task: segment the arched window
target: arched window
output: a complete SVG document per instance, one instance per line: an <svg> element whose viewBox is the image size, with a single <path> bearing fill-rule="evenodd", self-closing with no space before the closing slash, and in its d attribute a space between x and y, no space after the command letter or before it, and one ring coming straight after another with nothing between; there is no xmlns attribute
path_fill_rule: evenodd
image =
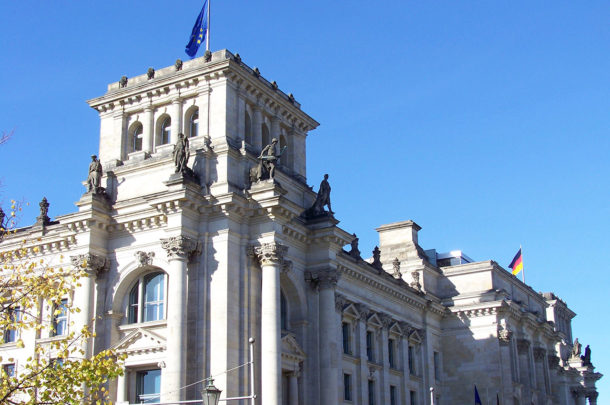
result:
<svg viewBox="0 0 610 405"><path fill-rule="evenodd" d="M166 275L161 272L157 272L141 276L131 290L129 295L128 306L128 323L133 323L154 321L164 319L165 315L165 293Z"/></svg>
<svg viewBox="0 0 610 405"><path fill-rule="evenodd" d="M137 122L132 126L130 137L130 152L142 151L143 127L141 123Z"/></svg>
<svg viewBox="0 0 610 405"><path fill-rule="evenodd" d="M160 135L159 144L163 145L164 144L169 144L171 140L171 119L170 117L166 117L162 122L160 128Z"/></svg>
<svg viewBox="0 0 610 405"><path fill-rule="evenodd" d="M268 127L264 122L261 127L262 139L262 145L263 147L269 144L270 144L271 140L269 134L269 129Z"/></svg>
<svg viewBox="0 0 610 405"><path fill-rule="evenodd" d="M189 124L189 132L188 136L191 137L195 137L199 135L199 116L198 109L197 109L190 115Z"/></svg>
<svg viewBox="0 0 610 405"><path fill-rule="evenodd" d="M252 125L250 116L247 111L246 113L245 111L245 142L249 144L252 144Z"/></svg>
<svg viewBox="0 0 610 405"><path fill-rule="evenodd" d="M287 330L287 301L285 296L282 291L280 295L281 313L281 329L283 330Z"/></svg>

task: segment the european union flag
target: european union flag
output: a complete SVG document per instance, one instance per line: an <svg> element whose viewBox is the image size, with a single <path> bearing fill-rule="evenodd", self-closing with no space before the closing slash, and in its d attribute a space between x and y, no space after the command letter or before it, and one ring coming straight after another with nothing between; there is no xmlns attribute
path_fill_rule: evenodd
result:
<svg viewBox="0 0 610 405"><path fill-rule="evenodd" d="M205 40L207 32L207 0L205 0L201 11L198 16L193 28L188 44L186 45L185 52L192 58L195 56L201 44Z"/></svg>
<svg viewBox="0 0 610 405"><path fill-rule="evenodd" d="M482 405L482 404L477 388L475 384L474 389L474 401L475 405Z"/></svg>

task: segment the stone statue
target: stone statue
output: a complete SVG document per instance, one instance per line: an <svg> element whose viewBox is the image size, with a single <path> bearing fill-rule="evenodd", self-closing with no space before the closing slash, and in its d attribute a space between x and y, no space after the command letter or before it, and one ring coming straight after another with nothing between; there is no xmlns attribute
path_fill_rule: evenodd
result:
<svg viewBox="0 0 610 405"><path fill-rule="evenodd" d="M571 357L575 358L579 358L581 354L581 345L578 340L578 338L576 338L573 344L572 350Z"/></svg>
<svg viewBox="0 0 610 405"><path fill-rule="evenodd" d="M50 219L48 216L48 210L50 205L47 200L44 196L42 200L39 204L40 210L40 214L38 218L37 219L37 224L42 225L46 225L50 223Z"/></svg>
<svg viewBox="0 0 610 405"><path fill-rule="evenodd" d="M150 67L147 72L147 76L148 80L154 79L155 75L155 69L151 67Z"/></svg>
<svg viewBox="0 0 610 405"><path fill-rule="evenodd" d="M127 86L128 82L128 78L126 76L122 76L119 82L120 86L120 88L125 88Z"/></svg>
<svg viewBox="0 0 610 405"><path fill-rule="evenodd" d="M583 361L583 365L588 366L592 365L591 360L591 350L589 345L587 345L583 356L581 356L581 360Z"/></svg>
<svg viewBox="0 0 610 405"><path fill-rule="evenodd" d="M355 233L354 232L353 237L353 238L350 244L352 249L348 252L350 256L356 259L361 259L361 253L358 246L359 242L359 238L357 237Z"/></svg>
<svg viewBox="0 0 610 405"><path fill-rule="evenodd" d="M178 71L182 70L183 65L183 61L181 59L177 59L174 66L175 66L176 71Z"/></svg>
<svg viewBox="0 0 610 405"><path fill-rule="evenodd" d="M331 215L334 214L331 207L330 195L331 189L328 179L329 175L325 173L324 178L320 184L319 190L316 199L314 203L314 212L324 213L324 207L326 206L328 207L328 211Z"/></svg>
<svg viewBox="0 0 610 405"><path fill-rule="evenodd" d="M187 173L188 169L187 165L190 155L188 138L185 137L183 133L178 133L178 142L174 145L173 156L175 167L175 173Z"/></svg>
<svg viewBox="0 0 610 405"><path fill-rule="evenodd" d="M101 162L98 160L96 155L91 155L92 162L90 163L89 168L87 183L88 183L88 192L93 192L94 194L99 193L101 189L102 167Z"/></svg>
<svg viewBox="0 0 610 405"><path fill-rule="evenodd" d="M373 257L372 266L379 270L382 270L382 264L380 260L381 251L380 250L378 246L375 246L375 247L372 253L373 253Z"/></svg>
<svg viewBox="0 0 610 405"><path fill-rule="evenodd" d="M323 179L321 183L315 200L312 206L303 213L302 216L309 218L315 217L323 215L327 213L324 209L325 206L328 206L328 214L333 215L334 213L331 208L331 204L330 197L331 188L328 179L329 175L325 174Z"/></svg>
<svg viewBox="0 0 610 405"><path fill-rule="evenodd" d="M274 178L276 164L281 155L285 149L285 147L279 154L276 147L278 142L277 138L273 138L271 143L263 148L258 158L259 162L256 168L256 181Z"/></svg>

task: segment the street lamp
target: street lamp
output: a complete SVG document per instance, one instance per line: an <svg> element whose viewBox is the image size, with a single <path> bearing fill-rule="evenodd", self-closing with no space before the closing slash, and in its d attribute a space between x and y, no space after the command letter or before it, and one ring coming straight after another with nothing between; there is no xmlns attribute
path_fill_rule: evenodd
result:
<svg viewBox="0 0 610 405"><path fill-rule="evenodd" d="M203 402L202 400L203 405L218 405L219 399L222 391L213 385L213 379L209 378L206 386L201 390L202 396Z"/></svg>

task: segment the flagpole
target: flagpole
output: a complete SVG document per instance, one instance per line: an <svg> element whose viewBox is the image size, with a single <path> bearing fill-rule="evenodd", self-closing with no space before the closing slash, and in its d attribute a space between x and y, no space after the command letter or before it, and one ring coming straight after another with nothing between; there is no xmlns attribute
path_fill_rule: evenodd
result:
<svg viewBox="0 0 610 405"><path fill-rule="evenodd" d="M207 0L207 26L206 45L206 51L210 51L210 6L211 0Z"/></svg>
<svg viewBox="0 0 610 405"><path fill-rule="evenodd" d="M525 267L523 263L523 252L521 244L520 247L521 255L522 271L521 269L522 275L522 280L525 285L525 279L524 274L525 270L524 272Z"/></svg>

